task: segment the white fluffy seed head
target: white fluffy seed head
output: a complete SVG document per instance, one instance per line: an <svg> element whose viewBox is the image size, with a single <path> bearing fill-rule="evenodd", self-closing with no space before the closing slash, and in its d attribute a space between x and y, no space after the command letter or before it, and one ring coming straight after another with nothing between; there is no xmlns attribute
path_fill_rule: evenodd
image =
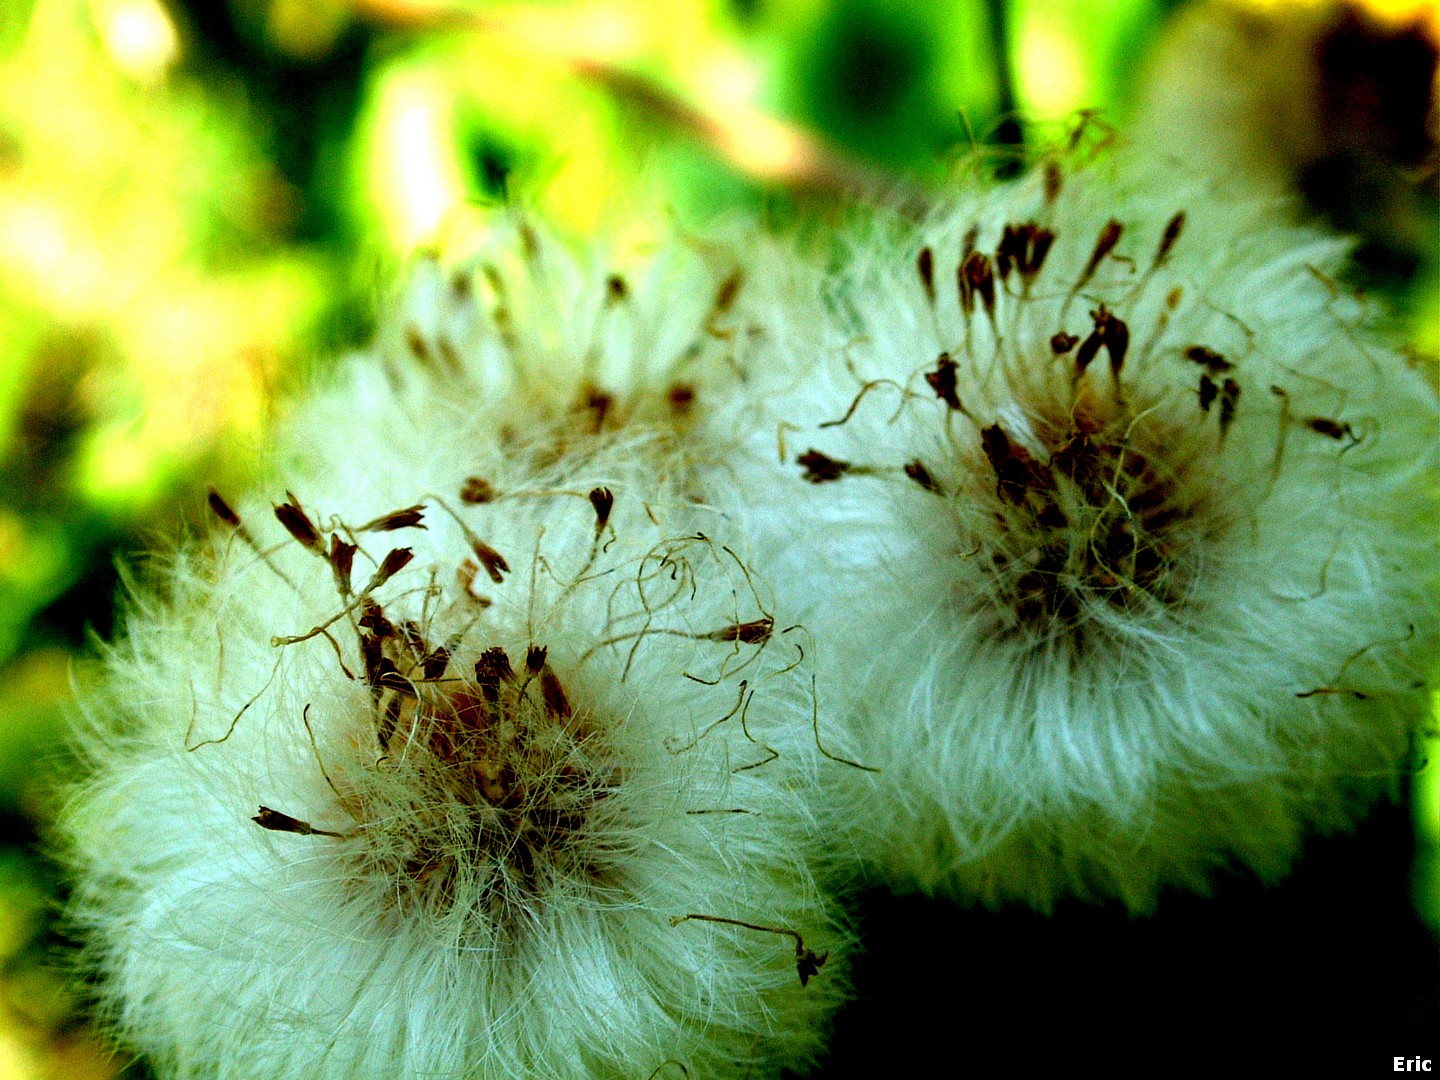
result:
<svg viewBox="0 0 1440 1080"><path fill-rule="evenodd" d="M679 236L621 241L580 258L539 224L517 213L496 223L471 253L457 260L418 259L380 336L390 355L467 378L500 407L499 424L509 429L548 424L561 439L640 428L671 437L674 449L684 455L697 420L729 396L742 377L744 344L735 340L729 313L747 281L731 245Z"/></svg>
<svg viewBox="0 0 1440 1080"><path fill-rule="evenodd" d="M806 800L826 768L813 729L809 682L722 518L695 510L665 478L674 472L668 440L637 431L555 447L561 432L540 426L507 435L466 379L361 363L293 416L275 454L284 479L273 499L212 500L219 530L156 562L154 582L137 591L124 638L105 653L100 683L87 697L81 744L90 766L59 826L77 881L73 913L101 975L100 994L119 1034L170 1076L645 1076L668 1061L696 1075L768 1074L813 1063L831 1010L844 997L844 930L814 881L821 814Z"/></svg>
<svg viewBox="0 0 1440 1080"><path fill-rule="evenodd" d="M1021 181L959 202L918 225L869 226L820 276L794 272L796 352L818 358L774 402L786 459L776 474L773 427L756 438L754 490L775 492L752 512L756 546L779 553L771 571L829 647L831 710L849 720L865 760L884 769L858 820L873 866L899 886L1047 907L1063 894L1118 895L1143 910L1167 882L1202 888L1215 866L1237 861L1271 878L1288 866L1307 827L1339 828L1402 764L1423 709L1436 648L1435 394L1412 363L1369 333L1364 307L1333 284L1344 244L1278 225L1266 207L1239 204L1177 169L1119 152L1062 156Z"/></svg>

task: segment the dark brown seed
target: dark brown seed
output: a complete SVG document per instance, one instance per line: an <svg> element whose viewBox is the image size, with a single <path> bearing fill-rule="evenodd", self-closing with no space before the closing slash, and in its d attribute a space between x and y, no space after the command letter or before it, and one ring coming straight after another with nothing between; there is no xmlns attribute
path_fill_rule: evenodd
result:
<svg viewBox="0 0 1440 1080"><path fill-rule="evenodd" d="M627 298L629 290L625 279L617 274L612 274L606 280L607 299L613 302L618 302Z"/></svg>
<svg viewBox="0 0 1440 1080"><path fill-rule="evenodd" d="M702 640L719 641L736 641L746 644L761 644L768 641L773 631L774 620L768 616L757 620L727 626L698 636Z"/></svg>
<svg viewBox="0 0 1440 1080"><path fill-rule="evenodd" d="M342 540L338 534L332 534L329 555L329 559L342 592L348 593L350 588L354 556L358 550L357 546Z"/></svg>
<svg viewBox="0 0 1440 1080"><path fill-rule="evenodd" d="M804 479L815 484L837 480L851 467L850 463L829 457L812 448L795 460L805 471Z"/></svg>
<svg viewBox="0 0 1440 1080"><path fill-rule="evenodd" d="M386 704L377 727L377 739L382 749L388 751L391 738L399 722L402 705L402 698L398 694L392 696Z"/></svg>
<svg viewBox="0 0 1440 1080"><path fill-rule="evenodd" d="M566 694L558 678L550 669L546 668L541 673L541 695L547 710L552 715L563 720L571 716L572 710Z"/></svg>
<svg viewBox="0 0 1440 1080"><path fill-rule="evenodd" d="M1002 281L1006 279L1012 266L1018 271L1027 286L1042 266L1054 239L1053 231L1041 228L1033 222L1022 225L1006 225L996 255L996 269Z"/></svg>
<svg viewBox="0 0 1440 1080"><path fill-rule="evenodd" d="M1203 367L1211 374L1219 374L1233 369L1234 365L1217 352L1201 345L1191 345L1184 350L1184 354L1187 359Z"/></svg>
<svg viewBox="0 0 1440 1080"><path fill-rule="evenodd" d="M1115 316L1107 314L1107 318L1102 331L1106 347L1110 357L1110 365L1113 375L1117 377L1125 359L1130 337L1127 324Z"/></svg>
<svg viewBox="0 0 1440 1080"><path fill-rule="evenodd" d="M295 540L310 549L322 554L319 533L302 508L293 494L287 491L287 503L274 505L275 516Z"/></svg>
<svg viewBox="0 0 1440 1080"><path fill-rule="evenodd" d="M920 250L917 260L917 269L923 284L926 295L931 304L935 304L934 271L934 261L932 249L927 246Z"/></svg>
<svg viewBox="0 0 1440 1080"><path fill-rule="evenodd" d="M371 588L378 588L407 565L413 558L413 551L409 548L396 548L387 553L372 580Z"/></svg>
<svg viewBox="0 0 1440 1080"><path fill-rule="evenodd" d="M1200 375L1198 391L1200 408L1205 412L1209 411L1218 394L1218 387L1208 374Z"/></svg>
<svg viewBox="0 0 1440 1080"><path fill-rule="evenodd" d="M1077 289L1084 286L1091 278L1101 263L1116 247L1123 234L1123 224L1112 218L1102 229L1089 261L1076 284Z"/></svg>
<svg viewBox="0 0 1440 1080"><path fill-rule="evenodd" d="M362 633L359 644L362 660L364 664L366 685L370 687L376 699L380 697L378 688L380 673L380 664L383 646L380 637Z"/></svg>
<svg viewBox="0 0 1440 1080"><path fill-rule="evenodd" d="M338 833L314 828L309 823L263 806L258 807L259 813L251 819L266 830L286 832L302 835L320 835L337 837L342 835Z"/></svg>
<svg viewBox="0 0 1440 1080"><path fill-rule="evenodd" d="M450 656L448 650L441 645L430 653L422 660L422 678L426 681L433 681L442 678L448 666Z"/></svg>
<svg viewBox="0 0 1440 1080"><path fill-rule="evenodd" d="M583 408L593 414L593 425L595 432L603 429L607 418L615 403L613 396L608 393L593 386L585 387L582 394L583 402Z"/></svg>
<svg viewBox="0 0 1440 1080"><path fill-rule="evenodd" d="M947 352L942 352L937 359L937 366L935 370L925 374L925 380L939 398L951 408L959 410L961 406L957 388L957 378L958 366Z"/></svg>
<svg viewBox="0 0 1440 1080"><path fill-rule="evenodd" d="M377 661L371 686L375 690L394 690L413 697L417 690L410 680L400 673L393 661L388 657L382 655Z"/></svg>
<svg viewBox="0 0 1440 1080"><path fill-rule="evenodd" d="M1352 436L1352 427L1348 424L1342 424L1330 419L1321 417L1314 417L1307 421L1307 425L1316 432L1338 441L1348 436Z"/></svg>
<svg viewBox="0 0 1440 1080"><path fill-rule="evenodd" d="M1055 239L1055 233L1051 230L1036 227L1032 225L1031 241L1027 265L1021 267L1022 275L1028 279L1033 277L1041 270Z"/></svg>
<svg viewBox="0 0 1440 1080"><path fill-rule="evenodd" d="M513 680L513 671L508 655L502 647L496 646L486 650L475 664L476 681L486 700L493 705L497 699L499 682Z"/></svg>
<svg viewBox="0 0 1440 1080"><path fill-rule="evenodd" d="M412 620L403 620L399 627L401 633L406 643L417 658L423 658L429 651L429 647L424 638L416 621Z"/></svg>
<svg viewBox="0 0 1440 1080"><path fill-rule="evenodd" d="M694 403L696 395L695 389L689 384L673 384L667 391L666 398L671 409L678 413L687 413Z"/></svg>
<svg viewBox="0 0 1440 1080"><path fill-rule="evenodd" d="M806 987L810 978L816 975L828 959L828 951L818 954L808 949L802 949L797 946L797 971L802 987Z"/></svg>
<svg viewBox="0 0 1440 1080"><path fill-rule="evenodd" d="M607 524L614 502L614 495L608 488L598 487L590 491L589 498L596 515L596 533L603 531Z"/></svg>
<svg viewBox="0 0 1440 1080"><path fill-rule="evenodd" d="M472 534L470 541L472 550L481 564L485 569L493 583L499 584L503 582L503 575L510 569L506 560L499 553Z"/></svg>
<svg viewBox="0 0 1440 1080"><path fill-rule="evenodd" d="M1081 344L1076 356L1076 365L1077 375L1083 374L1098 353L1103 341L1102 333L1097 329L1092 331Z"/></svg>
<svg viewBox="0 0 1440 1080"><path fill-rule="evenodd" d="M1241 388L1233 378L1227 378L1222 385L1220 394L1219 425L1222 436L1227 432L1236 415Z"/></svg>
<svg viewBox="0 0 1440 1080"><path fill-rule="evenodd" d="M1056 162L1048 161L1044 169L1044 196L1046 203L1053 204L1062 190L1063 178L1060 168Z"/></svg>
<svg viewBox="0 0 1440 1080"><path fill-rule="evenodd" d="M495 492L493 487L486 479L476 476L466 478L458 494L462 502L473 505L488 503L495 498Z"/></svg>
<svg viewBox="0 0 1440 1080"><path fill-rule="evenodd" d="M417 504L381 516L358 527L357 531L394 531L405 528L428 528L422 523L424 504Z"/></svg>
<svg viewBox="0 0 1440 1080"><path fill-rule="evenodd" d="M967 258L961 269L970 291L972 298L971 304L973 307L973 295L979 295L987 313L993 316L995 300L994 276L991 261L983 253L975 252Z"/></svg>
<svg viewBox="0 0 1440 1080"><path fill-rule="evenodd" d="M1023 257L1024 241L1019 234L1019 227L1007 224L1004 228L1000 242L996 250L994 262L996 272L1002 282L1007 281L1013 265L1019 263Z"/></svg>
<svg viewBox="0 0 1440 1080"><path fill-rule="evenodd" d="M718 288L713 305L714 314L722 314L728 311L735 301L743 282L743 273L738 269L730 274Z"/></svg>
<svg viewBox="0 0 1440 1080"><path fill-rule="evenodd" d="M1068 518L1054 502L1047 502L1037 516L1037 521L1043 526L1054 529L1062 529L1068 527Z"/></svg>
<svg viewBox="0 0 1440 1080"><path fill-rule="evenodd" d="M208 489L207 500L209 507L218 519L229 527L236 528L240 526L242 520L213 487Z"/></svg>
<svg viewBox="0 0 1440 1080"><path fill-rule="evenodd" d="M998 468L997 463L1009 454L1011 444L1008 436L998 424L991 424L982 429L982 447L992 466Z"/></svg>
<svg viewBox="0 0 1440 1080"><path fill-rule="evenodd" d="M1154 259L1154 266L1161 266L1182 233L1186 218L1185 211L1179 211L1168 222L1164 231Z"/></svg>
<svg viewBox="0 0 1440 1080"><path fill-rule="evenodd" d="M362 613L358 622L359 626L379 638L395 637L398 631L395 626L385 615L382 607L373 600L367 599L362 606Z"/></svg>
<svg viewBox="0 0 1440 1080"><path fill-rule="evenodd" d="M982 448L997 478L997 493L1002 500L1018 504L1024 501L1026 492L1032 489L1047 489L1053 487L1053 480L1048 473L1043 472L1026 449L1013 443L997 423L981 429Z"/></svg>
<svg viewBox="0 0 1440 1080"><path fill-rule="evenodd" d="M1050 347L1057 356L1065 354L1081 340L1076 336L1060 330L1050 338Z"/></svg>
<svg viewBox="0 0 1440 1080"><path fill-rule="evenodd" d="M424 338L419 329L413 325L408 325L406 329L406 339L407 345L414 357L421 362L429 363L431 359L429 350Z"/></svg>
<svg viewBox="0 0 1440 1080"><path fill-rule="evenodd" d="M925 490L934 493L938 493L938 486L928 470L917 458L903 467L904 474Z"/></svg>

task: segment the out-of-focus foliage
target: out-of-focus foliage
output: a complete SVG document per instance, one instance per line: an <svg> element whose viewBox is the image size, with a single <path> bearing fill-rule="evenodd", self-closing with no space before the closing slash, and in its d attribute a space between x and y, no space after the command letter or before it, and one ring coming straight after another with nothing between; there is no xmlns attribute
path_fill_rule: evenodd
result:
<svg viewBox="0 0 1440 1080"><path fill-rule="evenodd" d="M526 205L571 237L630 228L660 213L693 228L729 211L785 216L849 190L923 192L979 147L998 168L1024 144L1056 136L1077 110L1095 108L1121 124L1144 89L1148 55L1171 19L1199 6L1168 0L687 0L653 4L622 0L6 0L0 7L0 675L0 820L11 823L12 846L0 849L0 1076L105 1075L106 1067L72 1019L69 993L37 963L45 933L44 902L56 886L23 847L43 813L34 763L60 743L69 659L87 626L108 633L115 553L133 550L178 505L198 512L204 483L239 479L255 462L274 395L318 359L364 338L371 293L419 246L460 251L498 206ZM1417 822L1431 846L1417 873L1417 901L1440 919L1440 774L1433 765L1417 777ZM1436 239L1421 220L1418 285L1408 285L1420 349L1440 350ZM1283 22L1336 0L1233 0L1232 8ZM1364 0L1393 21L1423 10L1418 0Z"/></svg>
<svg viewBox="0 0 1440 1080"><path fill-rule="evenodd" d="M255 146L239 87L226 101L174 74L183 47L177 26L156 0L97 0L89 4L41 2L24 16L7 15L0 50L0 329L6 352L0 371L0 444L5 448L0 513L0 660L20 643L31 615L65 593L83 574L108 535L127 527L214 451L222 433L258 430L282 357L294 353L325 302L324 273L311 256L283 243L293 198Z"/></svg>

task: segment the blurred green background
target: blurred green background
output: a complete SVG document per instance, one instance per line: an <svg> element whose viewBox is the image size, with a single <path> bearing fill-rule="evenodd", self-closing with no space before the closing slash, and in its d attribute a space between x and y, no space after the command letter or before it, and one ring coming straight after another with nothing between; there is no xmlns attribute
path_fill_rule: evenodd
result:
<svg viewBox="0 0 1440 1080"><path fill-rule="evenodd" d="M1157 144L1192 151L1225 172L1303 196L1306 212L1363 237L1355 283L1395 304L1398 330L1423 357L1440 351L1435 129L1435 8L1427 3L1128 0L708 0L487 3L439 0L6 0L0 10L0 662L0 1012L0 1077L143 1075L145 1065L113 1058L90 1032L77 991L58 972L54 906L64 889L35 847L51 811L47 771L61 770L72 661L111 630L117 564L144 550L149 538L200 521L205 484L243 484L274 401L372 331L379 300L418 247L459 251L500 207L526 205L574 238L631 228L658 213L693 228L728 213L800 216L852 189L931 191L978 149L998 174L1092 108L1119 127L1156 131ZM924 1048L911 943L897 926L924 927L972 982L954 996L978 1020L1012 1007L981 992L988 979L1048 1029L1101 1032L1104 994L1133 1015L1114 1039L1165 1013L1181 1032L1234 1023L1232 1013L1204 1011L1203 979L1169 966L1180 943L1212 942L1237 967L1275 954L1274 992L1298 1018L1318 1019L1308 994L1374 994L1359 981L1384 979L1389 995L1348 1018L1412 1011L1440 1026L1430 986L1440 986L1440 765L1415 773L1410 807L1316 853L1277 898L1244 881L1223 884L1216 902L1172 901L1144 928L1107 909L1064 910L1054 918L966 915L877 898L862 915L874 948L828 1076L859 1069L863 1032L900 1038ZM1272 106L1303 121L1287 141L1242 130ZM1378 951L1375 967L1319 964L1340 984L1315 988L1310 957ZM1372 940L1349 924L1320 929L1356 910L1399 936ZM1056 984L1088 989L1062 1008L1031 991ZM1238 114L1206 97L1216 86L1243 99ZM1085 966L1116 968L1108 984Z"/></svg>

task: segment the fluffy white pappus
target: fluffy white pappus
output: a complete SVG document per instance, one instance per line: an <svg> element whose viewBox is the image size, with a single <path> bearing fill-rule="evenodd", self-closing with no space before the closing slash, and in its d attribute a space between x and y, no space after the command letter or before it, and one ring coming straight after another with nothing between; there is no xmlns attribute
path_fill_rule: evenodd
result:
<svg viewBox="0 0 1440 1080"><path fill-rule="evenodd" d="M795 349L817 357L809 376L772 401L785 459L776 473L773 426L755 438L751 537L786 599L827 646L821 708L850 726L860 759L881 769L855 820L873 868L897 887L1048 908L1061 896L1118 897L1147 910L1167 883L1202 889L1218 867L1240 865L1273 879L1289 866L1307 829L1341 829L1401 770L1424 708L1437 647L1436 396L1414 364L1366 331L1366 309L1332 281L1344 244L1277 224L1266 207L1236 204L1168 163L1147 163L1123 152L1087 151L1053 160L1022 180L972 197L917 225L870 226L821 272L793 271Z"/></svg>
<svg viewBox="0 0 1440 1080"><path fill-rule="evenodd" d="M168 1076L303 1077L766 1075L813 1065L833 1010L845 996L848 931L816 882L824 770L848 769L821 751L807 669L717 515L703 517L666 487L652 439L601 440L557 458L551 437L500 445L492 413L359 365L346 386L302 406L279 443L283 498L212 499L217 529L157 562L86 699L80 743L89 765L57 827L76 881L72 911L114 1030Z"/></svg>
<svg viewBox="0 0 1440 1080"><path fill-rule="evenodd" d="M519 211L497 223L472 253L453 263L429 256L417 260L379 338L383 351L409 365L416 359L435 370L467 377L487 398L504 403L501 424L513 428L539 423L556 425L561 436L614 432L638 424L671 434L682 447L698 418L742 380L751 344L736 337L729 315L737 296L746 285L735 243L678 235L601 244L578 254Z"/></svg>

